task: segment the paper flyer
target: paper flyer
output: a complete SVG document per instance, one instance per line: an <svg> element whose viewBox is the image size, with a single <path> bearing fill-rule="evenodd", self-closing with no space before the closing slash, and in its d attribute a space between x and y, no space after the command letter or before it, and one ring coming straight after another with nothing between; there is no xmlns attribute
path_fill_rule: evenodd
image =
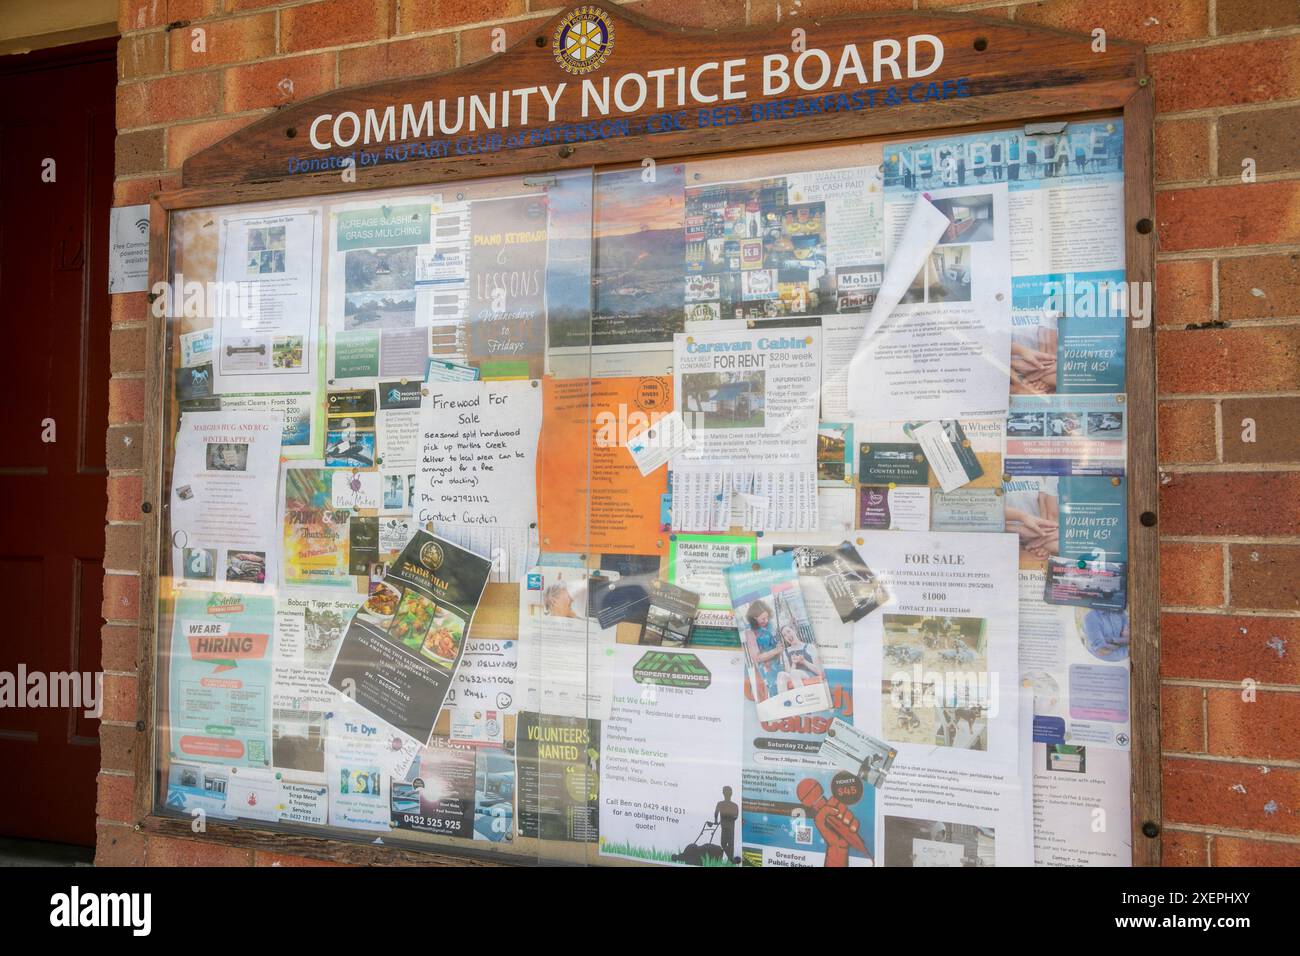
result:
<svg viewBox="0 0 1300 956"><path fill-rule="evenodd" d="M350 511L333 507L333 471L308 463L289 462L283 468L279 526L283 528L284 562L283 583L286 588L307 587L355 588L355 579L350 575L349 534Z"/></svg>
<svg viewBox="0 0 1300 956"><path fill-rule="evenodd" d="M848 403L852 417L873 420L921 420L1000 416L1006 412L1008 394L1006 364L1010 348L1011 288L1006 184L990 183L975 187L940 189L921 195L893 191L886 180L887 275L850 366Z"/></svg>
<svg viewBox="0 0 1300 956"><path fill-rule="evenodd" d="M325 465L329 467L372 468L377 461L376 414L376 394L373 388L329 390L326 397L326 412Z"/></svg>
<svg viewBox="0 0 1300 956"><path fill-rule="evenodd" d="M1114 866L1127 867L1132 865L1132 829L1127 825L1111 825L1117 820L1126 824L1131 813L1129 802L1131 769L1127 753L1079 745L1034 743L1033 748L1033 808L1035 864L1039 866Z"/></svg>
<svg viewBox="0 0 1300 956"><path fill-rule="evenodd" d="M546 308L546 283L548 248L548 203L546 194L473 201L470 205L470 219L468 361L480 370L482 379L539 379L543 373Z"/></svg>
<svg viewBox="0 0 1300 956"><path fill-rule="evenodd" d="M273 660L272 706L278 710L324 711L329 709L337 695L327 682L328 674L348 624L361 601L361 595L342 595L329 590L314 591L300 590L279 595L275 608L275 654Z"/></svg>
<svg viewBox="0 0 1300 956"><path fill-rule="evenodd" d="M928 487L873 486L864 484L858 490L856 527L867 530L926 531L931 526L931 494ZM917 454L910 451L904 454Z"/></svg>
<svg viewBox="0 0 1300 956"><path fill-rule="evenodd" d="M742 699L744 658L740 650L690 650L619 645L615 648L613 698L610 716L602 721L599 854L660 863L691 866L740 865L737 841L741 799L742 715L737 705ZM691 773L663 774L663 766L693 768Z"/></svg>
<svg viewBox="0 0 1300 956"><path fill-rule="evenodd" d="M1013 330L1010 384L1012 395L1093 394L1123 392L1126 319L1140 320L1142 309L1150 315L1151 302L1130 301L1125 281L1124 210L1122 159L1123 129L1121 120L1073 123L1056 133L1014 138L1007 145L1019 152L1023 174L1010 184L1011 260L1013 279Z"/></svg>
<svg viewBox="0 0 1300 956"><path fill-rule="evenodd" d="M745 708L742 822L744 863L748 866L785 867L874 866L877 854L875 815L879 799L876 790L855 773L840 768L820 753L827 734L836 720L852 722L855 708L850 670L839 668L828 670L830 692L825 709L802 715L780 715L764 721L754 708Z"/></svg>
<svg viewBox="0 0 1300 956"><path fill-rule="evenodd" d="M672 409L673 380L665 376L648 377L562 380L548 377L541 383L543 415L536 476L539 525L542 543L547 550L580 553L652 554L665 549L668 537L660 521L660 505L667 488L667 473L662 469L643 476L628 448L629 441L657 423Z"/></svg>
<svg viewBox="0 0 1300 956"><path fill-rule="evenodd" d="M685 190L685 224L686 254L685 303L688 316L706 315L720 319L743 319L821 313L834 310L833 295L822 296L822 279L827 277L828 243L826 219L829 194L838 191L830 181L813 183L810 176L792 186L783 176L689 187ZM863 192L847 198L854 190L843 190L844 202L858 211L860 237L870 234L869 207L865 193L866 173L861 173ZM806 189L823 195L819 201L799 201L794 198ZM852 241L842 244L852 250Z"/></svg>
<svg viewBox="0 0 1300 956"><path fill-rule="evenodd" d="M351 698L362 708L416 740L428 741L464 649L490 570L490 561L420 530L385 574L382 584L397 594L395 605L379 607L365 604L353 619L341 643L327 683Z"/></svg>
<svg viewBox="0 0 1300 956"><path fill-rule="evenodd" d="M502 382L444 382L427 386L420 414L420 460L418 464L415 503L415 520L423 527L431 524L437 529L457 526L525 529L535 521L536 503L532 481L519 479L534 474L542 413L541 392L534 381Z"/></svg>
<svg viewBox="0 0 1300 956"><path fill-rule="evenodd" d="M276 491L279 469L281 421L272 413L217 412L183 414L176 439L176 453L171 485L172 568L185 587L209 590L240 590L264 592L273 588L279 577L280 549L276 534Z"/></svg>
<svg viewBox="0 0 1300 956"><path fill-rule="evenodd" d="M393 779L390 791L391 824L394 828L447 837L499 843L511 843L515 827L513 802L516 779L513 742L498 748L468 747L435 735L403 779Z"/></svg>
<svg viewBox="0 0 1300 956"><path fill-rule="evenodd" d="M1123 477L1127 466L1127 439L1125 394L1100 396L1061 395L1057 396L1012 396L1007 417L1005 475L1026 475Z"/></svg>
<svg viewBox="0 0 1300 956"><path fill-rule="evenodd" d="M519 836L562 842L597 842L600 830L600 761L601 721L583 717L521 711L518 716L515 747L518 779L517 828Z"/></svg>
<svg viewBox="0 0 1300 956"><path fill-rule="evenodd" d="M323 439L322 425L323 417L317 390L297 392L268 392L224 393L218 398L219 410L223 412L269 412L281 417L283 422L281 438L282 455L287 458L320 458Z"/></svg>
<svg viewBox="0 0 1300 956"><path fill-rule="evenodd" d="M516 685L519 707L548 715L603 717L609 711L612 675L611 665L616 627L602 628L598 619L588 616L589 576L586 569L541 566L530 569L519 597L520 640Z"/></svg>
<svg viewBox="0 0 1300 956"><path fill-rule="evenodd" d="M254 594L182 590L177 593L172 632L168 684L169 706L169 747L173 757L232 766L263 767L270 766L272 676L275 599Z"/></svg>
<svg viewBox="0 0 1300 956"><path fill-rule="evenodd" d="M1006 530L1019 536L1021 569L1046 571L1044 596L1049 603L1069 604L1123 611L1127 602L1127 490L1123 478L1021 476L1003 482Z"/></svg>
<svg viewBox="0 0 1300 956"><path fill-rule="evenodd" d="M887 786L880 791L878 833L886 865L1028 865L1032 862L1031 791L1025 771L1029 742L1022 728L1019 678L1017 600L1009 585L1016 573L1016 541L1014 535L864 532L858 551L891 593L893 603L857 622L853 643L854 727L899 748ZM949 843L934 849L928 843Z"/></svg>
<svg viewBox="0 0 1300 956"><path fill-rule="evenodd" d="M736 622L747 659L747 693L761 719L815 712L830 706L825 668L815 641L813 625L805 605L793 553L785 552L759 559L749 564L737 564L724 569Z"/></svg>
<svg viewBox="0 0 1300 956"><path fill-rule="evenodd" d="M691 428L696 444L679 455L672 468L672 526L675 531L728 531L733 496L740 495L745 506L744 528L752 530L805 531L817 528L817 436L820 370L820 329L810 328L794 330L750 331L680 334L675 337L673 403Z"/></svg>
<svg viewBox="0 0 1300 956"><path fill-rule="evenodd" d="M667 573L667 581L701 596L688 639L688 645L702 647L721 646L740 647L740 641L723 570L731 565L753 561L757 556L755 535L722 535L677 533L671 535Z"/></svg>
<svg viewBox="0 0 1300 956"><path fill-rule="evenodd" d="M420 458L421 448L420 414L422 385L419 379L379 382L377 386L378 401L376 463L387 469L414 468Z"/></svg>
<svg viewBox="0 0 1300 956"><path fill-rule="evenodd" d="M648 183L642 168L598 172L595 176L590 225L593 250L590 323L574 321L565 323L563 336L552 335L552 346L563 345L569 353L590 362L590 374L596 378L632 373L630 368L616 368L619 358L658 353L662 367L640 370L657 376L667 369L673 334L683 330L684 165L660 163Z"/></svg>
<svg viewBox="0 0 1300 956"><path fill-rule="evenodd" d="M326 785L328 789L328 819L329 825L386 832L390 829L389 792L393 770L393 752L390 741L382 731L380 722L375 722L365 712L340 706L329 719L325 743Z"/></svg>
<svg viewBox="0 0 1300 956"><path fill-rule="evenodd" d="M351 203L334 208L330 218L330 237L327 379L339 385L373 384L376 377L422 379L430 349L428 300L417 293L417 258L431 251L432 217L441 200L430 197L407 196L395 204Z"/></svg>
<svg viewBox="0 0 1300 956"><path fill-rule="evenodd" d="M219 219L218 274L225 287L239 290L233 301L223 301L219 314L214 317L213 390L219 394L274 391L315 392L320 278L320 216L317 211L295 209L254 216L230 216Z"/></svg>
<svg viewBox="0 0 1300 956"><path fill-rule="evenodd" d="M1041 743L1083 745L1095 750L1102 748L1128 749L1131 737L1129 690L1129 623L1127 611L1045 603L1043 571L1021 571L1019 577L1021 687L1033 696L1033 740Z"/></svg>

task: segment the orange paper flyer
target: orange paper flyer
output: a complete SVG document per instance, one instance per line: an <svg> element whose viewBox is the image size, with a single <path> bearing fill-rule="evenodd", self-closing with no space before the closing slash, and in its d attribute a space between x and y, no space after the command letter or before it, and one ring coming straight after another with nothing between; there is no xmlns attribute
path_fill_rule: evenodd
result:
<svg viewBox="0 0 1300 956"><path fill-rule="evenodd" d="M537 488L540 540L542 551L579 553L666 554L668 533L661 521L661 502L667 491L667 467L642 477L625 442L672 410L672 377L655 376L599 379L543 379L543 419L538 453Z"/></svg>

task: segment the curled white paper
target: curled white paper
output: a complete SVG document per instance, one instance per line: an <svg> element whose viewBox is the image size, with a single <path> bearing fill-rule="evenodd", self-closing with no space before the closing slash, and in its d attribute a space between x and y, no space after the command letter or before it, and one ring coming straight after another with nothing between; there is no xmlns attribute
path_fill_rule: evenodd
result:
<svg viewBox="0 0 1300 956"><path fill-rule="evenodd" d="M888 264L874 304L866 321L862 338L849 365L846 385L848 409L853 417L871 418L867 380L869 361L866 353L868 341L898 304L950 223L948 217L933 205L928 194L921 194L917 199Z"/></svg>

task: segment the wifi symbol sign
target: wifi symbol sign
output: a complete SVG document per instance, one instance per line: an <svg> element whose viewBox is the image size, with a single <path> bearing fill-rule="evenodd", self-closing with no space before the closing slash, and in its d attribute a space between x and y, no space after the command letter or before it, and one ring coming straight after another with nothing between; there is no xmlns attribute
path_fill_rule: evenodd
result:
<svg viewBox="0 0 1300 956"><path fill-rule="evenodd" d="M143 235L147 233L149 229L149 219L146 217L137 220L134 225L138 232Z"/></svg>

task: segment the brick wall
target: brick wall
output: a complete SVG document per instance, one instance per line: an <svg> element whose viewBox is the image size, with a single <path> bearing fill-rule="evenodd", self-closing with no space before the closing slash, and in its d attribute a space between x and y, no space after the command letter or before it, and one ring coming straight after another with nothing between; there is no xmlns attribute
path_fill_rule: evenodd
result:
<svg viewBox="0 0 1300 956"><path fill-rule="evenodd" d="M638 0L627 5L665 21L703 27L788 22L868 10L955 9L1131 40L1147 43L1156 99L1158 389L1160 393L1162 672L1165 863L1300 865L1300 408L1300 6L1293 0L1069 0L965 3L948 0ZM511 44L554 14L561 4L543 0L121 0L116 203L130 204L177 185L183 159L277 107L339 87L465 65L488 54L492 28L503 27ZM135 726L142 714L136 692L142 389L146 300L139 294L113 297L104 645L105 697L97 859L100 864L237 865L307 862L265 852L142 835L133 826L133 751L145 744ZM207 53L191 52L194 27L206 29ZM1241 181L1246 158L1254 160L1255 183ZM1255 442L1242 441L1245 419L1254 420ZM1243 680L1254 681L1253 702L1243 700Z"/></svg>

